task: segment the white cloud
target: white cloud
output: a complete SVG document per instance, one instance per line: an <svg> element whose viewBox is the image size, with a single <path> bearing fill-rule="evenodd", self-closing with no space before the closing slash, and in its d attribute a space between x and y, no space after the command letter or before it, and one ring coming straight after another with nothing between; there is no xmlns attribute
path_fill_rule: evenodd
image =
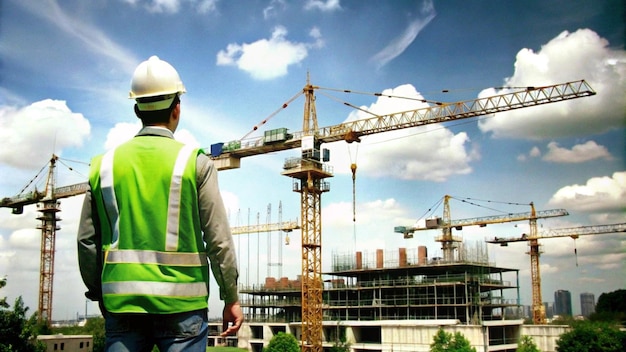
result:
<svg viewBox="0 0 626 352"><path fill-rule="evenodd" d="M285 9L286 8L286 4L285 0L271 0L269 5L265 8L264 7L263 13L264 19L268 19L277 16L278 12Z"/></svg>
<svg viewBox="0 0 626 352"><path fill-rule="evenodd" d="M530 152L529 155L529 156L534 157L539 157L541 154L541 152L539 148L537 147L533 147Z"/></svg>
<svg viewBox="0 0 626 352"><path fill-rule="evenodd" d="M136 6L141 5L149 12L153 13L174 14L179 12L181 8L182 0L122 0L132 6ZM191 3L200 14L204 14L216 11L217 9L217 4L219 0L188 0L187 2Z"/></svg>
<svg viewBox="0 0 626 352"><path fill-rule="evenodd" d="M336 173L349 172L345 165L357 163L357 173L365 173L371 177L381 178L386 177L410 180L415 179L442 182L454 175L467 174L471 172L470 162L479 158L479 153L470 143L468 135L464 132L456 134L439 125L428 125L371 135L363 138L361 143L352 143L347 150L343 141L324 146L331 150L331 161ZM377 115L382 115L428 107L427 103L420 102L423 97L410 85L403 85L393 89L384 90L376 102L367 107L360 108ZM357 109L347 117L346 122L372 117L372 115ZM413 98L409 99L389 98L388 96L399 96Z"/></svg>
<svg viewBox="0 0 626 352"><path fill-rule="evenodd" d="M174 137L176 140L188 145L192 146L196 148L200 148L201 146L200 144L194 135L188 130L184 129L180 129L175 132Z"/></svg>
<svg viewBox="0 0 626 352"><path fill-rule="evenodd" d="M63 149L73 147L81 147L89 136L91 128L89 122L82 114L72 112L68 107L65 101L46 99L21 108L6 106L0 107L0 138L4 147L0 151L0 162L19 168L28 168L39 167L44 164L49 157L50 153L41 152L45 150L59 154Z"/></svg>
<svg viewBox="0 0 626 352"><path fill-rule="evenodd" d="M128 123L122 122L124 123L117 123L114 127L109 130L105 143L105 150L110 150L133 138L141 128L141 122Z"/></svg>
<svg viewBox="0 0 626 352"><path fill-rule="evenodd" d="M613 158L606 147L599 145L594 141L588 141L582 144L575 145L570 149L560 147L558 143L553 141L547 144L548 151L542 158L543 161L558 163L582 163L593 160L602 158L606 160L612 160ZM542 156L542 153L539 147L535 146L526 154L519 154L516 160L524 162L530 158L537 158Z"/></svg>
<svg viewBox="0 0 626 352"><path fill-rule="evenodd" d="M626 198L626 171L616 172L611 176L597 177L589 179L585 185L574 185L566 186L558 190L550 199L549 204L571 210L596 213L603 212L624 212L626 206L624 202Z"/></svg>
<svg viewBox="0 0 626 352"><path fill-rule="evenodd" d="M527 153L529 154L522 154L518 155L517 160L522 162L528 160L528 158L535 158L541 156L541 150L536 146L535 146L531 148L531 150Z"/></svg>
<svg viewBox="0 0 626 352"><path fill-rule="evenodd" d="M290 65L298 64L308 56L308 49L320 47L323 43L319 29L313 29L309 34L315 39L315 43L305 43L291 42L286 40L287 30L284 26L276 26L269 39L261 39L255 42L249 44L245 43L240 45L235 43L228 44L226 50L220 50L217 55L217 66L235 66L251 75L254 79L263 80L268 80L286 75Z"/></svg>
<svg viewBox="0 0 626 352"><path fill-rule="evenodd" d="M357 202L353 214L353 204L349 202L337 202L326 205L322 210L322 214L324 227L323 232L323 246L328 249L335 248L344 255L359 250L384 249L387 237L393 244L392 249L397 249L398 240L402 239L402 235L393 233L393 226L410 223L414 220L409 219L407 210L401 207L399 203L393 198L377 199L367 202ZM324 263L330 263L331 251L324 251Z"/></svg>
<svg viewBox="0 0 626 352"><path fill-rule="evenodd" d="M133 123L118 123L108 132L105 144L105 150L110 150L131 139L137 134L142 127L141 122L137 121ZM175 139L185 144L197 147L201 147L195 136L188 129L181 129L176 131L174 135Z"/></svg>
<svg viewBox="0 0 626 352"><path fill-rule="evenodd" d="M180 6L180 0L152 0L147 4L145 5L148 11L156 13L178 13Z"/></svg>
<svg viewBox="0 0 626 352"><path fill-rule="evenodd" d="M316 41L310 46L313 48L320 48L324 47L325 43L322 36L320 29L318 27L314 27L310 30L309 35Z"/></svg>
<svg viewBox="0 0 626 352"><path fill-rule="evenodd" d="M220 0L202 0L198 2L197 8L199 13L204 14L216 11L217 9L217 2Z"/></svg>
<svg viewBox="0 0 626 352"><path fill-rule="evenodd" d="M596 159L602 158L610 160L611 156L606 147L599 145L593 141L587 141L586 143L573 146L572 149L561 148L555 141L548 144L548 151L542 160L559 163L580 163Z"/></svg>
<svg viewBox="0 0 626 352"><path fill-rule="evenodd" d="M227 191L221 190L220 192L222 197L225 208L230 216L231 222L233 226L237 226L236 221L235 221L237 213L240 209L240 203L239 199L236 194Z"/></svg>
<svg viewBox="0 0 626 352"><path fill-rule="evenodd" d="M385 66L389 62L404 52L408 46L412 43L423 28L425 28L436 15L434 6L431 0L427 0L422 4L422 8L420 12L420 17L412 21L402 34L396 38L384 48L372 57L370 61L374 62L379 67Z"/></svg>
<svg viewBox="0 0 626 352"><path fill-rule="evenodd" d="M313 10L317 9L323 12L330 12L338 10L341 10L340 0L307 0L304 6L305 10Z"/></svg>
<svg viewBox="0 0 626 352"><path fill-rule="evenodd" d="M626 52L622 49L612 49L607 41L591 30L582 29L572 33L565 31L546 44L536 53L530 49L523 49L517 54L513 76L505 79L505 86L517 87L550 85L585 79L598 94L593 96L497 114L493 117L479 120L479 126L483 132L491 132L495 138L512 138L543 139L567 136L577 136L603 133L616 128L622 128L624 124L623 114L626 109L626 100L623 95L626 90ZM508 90L497 92L492 88L481 92L480 97L507 92Z"/></svg>

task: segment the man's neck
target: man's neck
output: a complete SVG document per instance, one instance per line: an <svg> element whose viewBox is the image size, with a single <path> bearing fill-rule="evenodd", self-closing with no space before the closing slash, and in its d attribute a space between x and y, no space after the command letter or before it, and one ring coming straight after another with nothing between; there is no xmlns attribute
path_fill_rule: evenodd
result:
<svg viewBox="0 0 626 352"><path fill-rule="evenodd" d="M167 130L173 133L174 131L171 130L167 125L161 124L151 124L149 125L144 125L143 127L157 128L160 129Z"/></svg>

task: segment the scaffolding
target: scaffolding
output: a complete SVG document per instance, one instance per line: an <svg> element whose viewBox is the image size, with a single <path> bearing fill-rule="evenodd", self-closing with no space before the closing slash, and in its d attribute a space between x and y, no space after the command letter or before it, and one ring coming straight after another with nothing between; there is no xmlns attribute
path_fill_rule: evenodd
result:
<svg viewBox="0 0 626 352"><path fill-rule="evenodd" d="M453 319L465 324L479 324L484 321L494 320L517 319L521 317L519 294L519 270L497 267L488 261L486 250L477 246L473 248L460 248L460 259L447 262L438 257L428 258L425 248L420 247L413 249L400 248L396 251L377 250L372 253L332 254L332 271L325 274L323 297L323 320L328 321L356 320L361 321L431 319ZM255 322L281 322L288 323L300 321L300 277L295 280L266 278L265 283L242 288L242 306L247 320Z"/></svg>

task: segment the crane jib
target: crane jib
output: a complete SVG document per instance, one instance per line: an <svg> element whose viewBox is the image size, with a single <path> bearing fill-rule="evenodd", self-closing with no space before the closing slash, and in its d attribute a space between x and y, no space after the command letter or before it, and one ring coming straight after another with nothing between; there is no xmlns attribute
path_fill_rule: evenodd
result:
<svg viewBox="0 0 626 352"><path fill-rule="evenodd" d="M580 80L553 85L538 87L529 87L525 89L471 100L447 103L442 103L418 109L371 117L320 128L315 131L314 135L320 143L329 143L343 140L348 142L359 141L359 137L391 131L482 116L524 108L569 100L596 95L596 93L585 80ZM311 134L303 131L285 134L284 140L268 140L263 136L220 144L219 152L211 153L211 158L225 160L232 158L238 159L244 157L264 154L270 152L290 149L299 147L303 136Z"/></svg>

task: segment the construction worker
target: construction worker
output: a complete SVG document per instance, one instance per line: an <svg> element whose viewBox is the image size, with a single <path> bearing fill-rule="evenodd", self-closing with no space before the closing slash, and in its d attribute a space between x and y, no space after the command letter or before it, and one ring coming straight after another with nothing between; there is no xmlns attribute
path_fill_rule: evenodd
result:
<svg viewBox="0 0 626 352"><path fill-rule="evenodd" d="M218 187L217 170L210 159L201 151L174 140L173 136L180 119L180 95L186 91L176 70L168 63L153 56L137 66L132 78L130 96L136 102L134 109L143 126L133 139L91 160L89 181L90 190L86 192L77 239L80 271L87 289L86 298L98 301L105 320L105 351L151 351L155 345L162 351L206 351L208 335L207 314L208 308L209 266L220 288L220 297L225 303L223 314L223 336L236 334L244 320L238 298L236 254L224 205Z"/></svg>

